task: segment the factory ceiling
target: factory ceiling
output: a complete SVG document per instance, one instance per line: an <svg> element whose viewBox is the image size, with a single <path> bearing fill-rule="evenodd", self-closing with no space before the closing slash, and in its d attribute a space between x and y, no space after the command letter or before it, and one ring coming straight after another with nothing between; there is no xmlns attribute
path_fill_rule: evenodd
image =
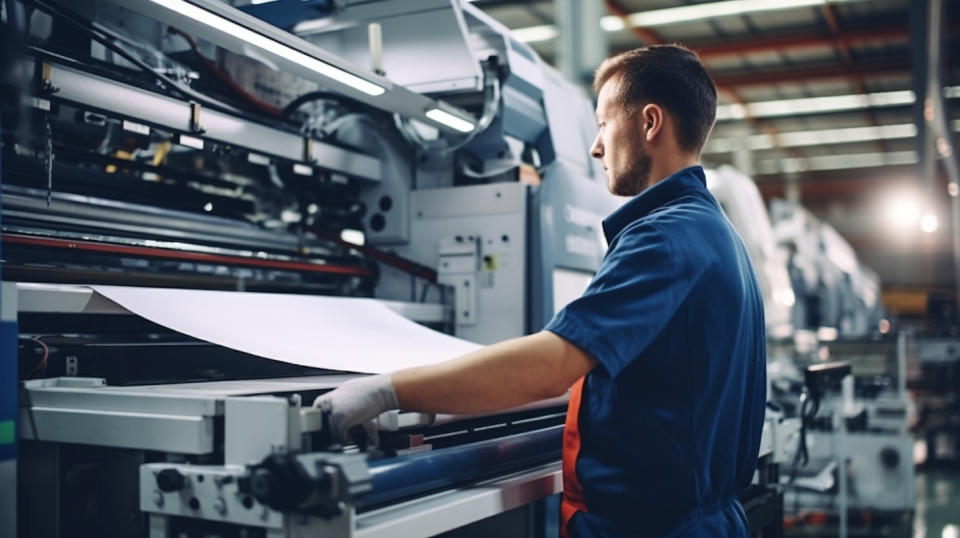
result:
<svg viewBox="0 0 960 538"><path fill-rule="evenodd" d="M698 51L720 90L718 121L702 157L707 166L732 164L754 176L766 200L793 195L818 216L832 224L854 247L863 261L879 273L886 288L953 289L955 280L947 184L942 167L938 166L934 208L940 224L934 233L897 229L893 223L905 220L889 212L914 196L922 198L923 189L916 142L916 103L912 73L917 47L926 50L925 36L911 36L909 0L760 2L750 0L735 2L671 0L607 0L601 24L611 53L649 44L678 42ZM557 27L554 1L475 0L474 4L513 30L548 62L554 63L565 29ZM943 15L942 78L948 109L948 123L957 148L960 109L960 2L946 1ZM770 9L775 5L794 4L792 8ZM723 11L737 3L737 14Z"/></svg>

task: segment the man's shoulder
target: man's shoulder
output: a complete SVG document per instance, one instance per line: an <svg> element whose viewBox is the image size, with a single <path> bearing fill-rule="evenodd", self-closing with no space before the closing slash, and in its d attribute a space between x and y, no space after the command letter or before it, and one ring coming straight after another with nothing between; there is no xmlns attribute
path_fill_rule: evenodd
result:
<svg viewBox="0 0 960 538"><path fill-rule="evenodd" d="M624 237L649 239L660 238L664 240L678 240L690 235L700 236L712 229L721 229L725 227L725 220L721 209L712 201L695 193L681 197L669 204L665 205L634 221L624 228L623 233Z"/></svg>

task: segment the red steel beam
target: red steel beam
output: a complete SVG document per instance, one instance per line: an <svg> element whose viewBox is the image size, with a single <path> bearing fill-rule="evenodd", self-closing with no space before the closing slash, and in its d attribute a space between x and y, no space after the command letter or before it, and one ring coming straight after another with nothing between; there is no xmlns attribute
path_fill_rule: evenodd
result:
<svg viewBox="0 0 960 538"><path fill-rule="evenodd" d="M653 30L643 27L630 24L629 17L630 12L616 0L606 0L605 5L608 11L612 14L620 18L623 22L625 27L631 31L638 38L647 45L655 45L665 42L661 35Z"/></svg>
<svg viewBox="0 0 960 538"><path fill-rule="evenodd" d="M717 86L732 87L739 87L771 84L785 82L797 82L813 80L847 78L854 76L867 76L880 74L897 73L909 74L910 66L908 59L895 61L873 62L869 64L859 64L853 68L842 64L836 64L803 68L792 67L788 69L778 70L750 72L740 74L715 76L714 80Z"/></svg>
<svg viewBox="0 0 960 538"><path fill-rule="evenodd" d="M783 50L790 50L821 47L831 48L837 43L849 46L872 42L901 42L909 40L909 34L907 29L903 27L888 27L884 28L846 31L836 36L828 36L817 34L810 34L762 38L705 45L701 47L691 46L705 60L728 56Z"/></svg>

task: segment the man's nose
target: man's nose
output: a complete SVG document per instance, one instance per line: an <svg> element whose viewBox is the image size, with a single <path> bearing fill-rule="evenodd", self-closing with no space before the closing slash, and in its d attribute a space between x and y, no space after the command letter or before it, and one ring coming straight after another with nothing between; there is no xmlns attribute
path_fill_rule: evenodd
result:
<svg viewBox="0 0 960 538"><path fill-rule="evenodd" d="M599 136L595 140L593 144L590 149L590 155L594 158L598 159L602 159L603 155L603 146Z"/></svg>

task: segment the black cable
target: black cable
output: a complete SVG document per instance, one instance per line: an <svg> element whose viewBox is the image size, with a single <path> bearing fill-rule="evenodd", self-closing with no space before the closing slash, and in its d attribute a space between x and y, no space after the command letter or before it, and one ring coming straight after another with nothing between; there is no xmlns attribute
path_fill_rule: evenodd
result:
<svg viewBox="0 0 960 538"><path fill-rule="evenodd" d="M809 454L806 439L807 428L819 412L820 404L820 396L817 392L811 393L805 390L801 395L800 401L799 417L801 421L798 444L791 466L790 474L786 485L791 487L796 479L800 467L806 466L809 462ZM800 492L795 489L793 512L795 519L795 529L805 536L809 536L805 529L805 524L800 516Z"/></svg>
<svg viewBox="0 0 960 538"><path fill-rule="evenodd" d="M303 94L299 96L285 106L282 111L282 117L286 118L290 116L302 106L308 102L320 100L330 100L345 104L351 105L354 110L359 109L369 113L380 114L381 110L368 104L348 96L324 90L318 90Z"/></svg>
<svg viewBox="0 0 960 538"><path fill-rule="evenodd" d="M806 435L808 427L819 411L820 403L820 399L818 395L805 392L801 395L801 402L799 414L801 421L798 444L792 463L788 484L792 484L795 480L800 467L806 466L809 462L809 454L806 439Z"/></svg>
<svg viewBox="0 0 960 538"><path fill-rule="evenodd" d="M155 70L143 61L116 44L116 41L125 40L122 36L99 24L86 22L64 9L46 3L41 0L27 0L33 5L50 15L61 19L84 31L92 38L159 81L162 87L169 87L176 91L186 98L191 99L205 106L230 112L235 112L238 110L226 104L212 99L186 86Z"/></svg>

